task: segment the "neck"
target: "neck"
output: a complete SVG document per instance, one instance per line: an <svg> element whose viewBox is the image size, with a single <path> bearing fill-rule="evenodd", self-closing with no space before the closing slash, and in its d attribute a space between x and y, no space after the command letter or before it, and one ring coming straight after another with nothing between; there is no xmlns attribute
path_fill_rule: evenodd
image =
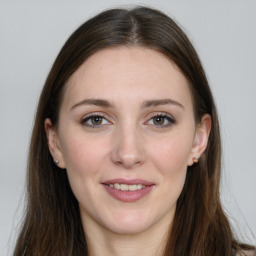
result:
<svg viewBox="0 0 256 256"><path fill-rule="evenodd" d="M166 219L159 222L154 226L145 231L139 233L133 234L117 234L98 226L96 222L84 223L86 237L88 248L89 256L126 256L130 255L151 256L155 256L157 255L162 256L164 252L170 228L171 221Z"/></svg>

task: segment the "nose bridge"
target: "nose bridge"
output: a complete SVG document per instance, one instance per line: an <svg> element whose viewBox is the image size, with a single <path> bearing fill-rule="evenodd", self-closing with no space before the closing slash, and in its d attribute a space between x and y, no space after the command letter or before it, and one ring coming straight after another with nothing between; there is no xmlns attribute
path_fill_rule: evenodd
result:
<svg viewBox="0 0 256 256"><path fill-rule="evenodd" d="M126 120L119 124L116 130L114 137L114 147L112 153L112 159L116 164L124 166L126 168L131 168L140 165L144 162L145 158L145 153L143 147L142 139L142 135L140 131L140 127L138 125L132 118Z"/></svg>

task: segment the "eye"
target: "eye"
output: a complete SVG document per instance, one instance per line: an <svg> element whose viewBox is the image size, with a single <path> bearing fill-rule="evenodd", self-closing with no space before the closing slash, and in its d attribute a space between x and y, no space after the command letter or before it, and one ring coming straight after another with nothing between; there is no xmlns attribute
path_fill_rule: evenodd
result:
<svg viewBox="0 0 256 256"><path fill-rule="evenodd" d="M82 124L89 127L94 128L98 128L104 125L107 125L111 123L103 116L101 115L89 115L91 116L87 116L82 119L81 124Z"/></svg>
<svg viewBox="0 0 256 256"><path fill-rule="evenodd" d="M146 123L147 124L155 126L161 128L169 127L171 125L176 123L175 119L170 115L164 114L158 114L154 116L149 119Z"/></svg>

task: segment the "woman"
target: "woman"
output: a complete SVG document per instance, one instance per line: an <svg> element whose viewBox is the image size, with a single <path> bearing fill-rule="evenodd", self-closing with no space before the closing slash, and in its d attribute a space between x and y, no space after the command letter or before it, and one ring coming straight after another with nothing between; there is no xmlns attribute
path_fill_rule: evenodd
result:
<svg viewBox="0 0 256 256"><path fill-rule="evenodd" d="M103 12L85 23L74 32L63 47L54 63L43 89L39 103L31 142L28 171L28 203L26 217L13 255L131 255L139 253L143 255L254 255L253 247L239 244L232 233L229 222L222 209L219 196L219 187L221 163L221 145L217 113L211 92L199 59L191 43L175 22L161 12L147 8L136 8L131 10L115 9Z"/></svg>

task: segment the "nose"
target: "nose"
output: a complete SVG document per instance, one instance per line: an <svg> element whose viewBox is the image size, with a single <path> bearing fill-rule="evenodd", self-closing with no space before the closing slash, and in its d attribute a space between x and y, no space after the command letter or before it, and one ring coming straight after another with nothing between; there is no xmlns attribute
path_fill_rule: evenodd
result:
<svg viewBox="0 0 256 256"><path fill-rule="evenodd" d="M123 129L119 129L115 134L113 139L114 143L113 144L113 148L111 154L111 158L112 162L127 169L131 169L142 165L145 161L145 153L142 136L136 129L136 128L127 127Z"/></svg>

